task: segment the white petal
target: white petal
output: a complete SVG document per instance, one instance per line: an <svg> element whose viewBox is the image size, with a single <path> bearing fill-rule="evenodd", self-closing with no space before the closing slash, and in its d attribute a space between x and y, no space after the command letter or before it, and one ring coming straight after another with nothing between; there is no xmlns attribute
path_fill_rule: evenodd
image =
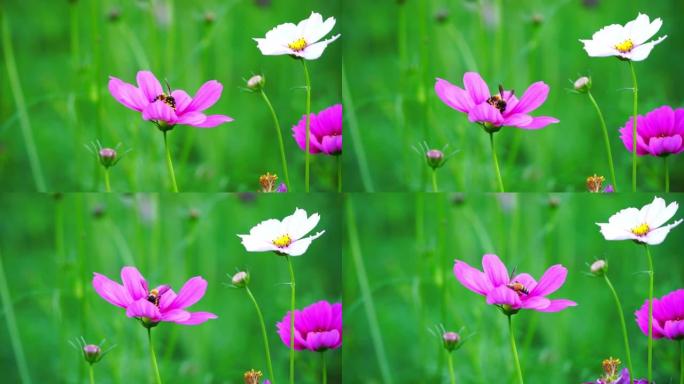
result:
<svg viewBox="0 0 684 384"><path fill-rule="evenodd" d="M334 17L330 17L324 21L326 22L321 22L315 25L310 23L305 26L303 30L303 36L307 43L311 45L317 42L327 35L334 28L336 21Z"/></svg>
<svg viewBox="0 0 684 384"><path fill-rule="evenodd" d="M584 49L590 57L602 57L615 56L619 54L619 53L613 46L593 40L580 40L584 45Z"/></svg>
<svg viewBox="0 0 684 384"><path fill-rule="evenodd" d="M317 212L308 217L306 211L298 208L293 215L287 217L283 220L283 224L287 232L291 237L295 241L303 237L308 233L315 228L321 218Z"/></svg>
<svg viewBox="0 0 684 384"><path fill-rule="evenodd" d="M299 256L305 253L313 240L314 240L321 236L325 231L320 231L322 232L318 232L314 235L295 241L286 248L278 250L282 253L285 253L291 256Z"/></svg>
<svg viewBox="0 0 684 384"><path fill-rule="evenodd" d="M617 44L628 39L630 37L626 33L625 28L618 24L614 24L605 27L598 31L592 35L592 40L598 44L613 47Z"/></svg>
<svg viewBox="0 0 684 384"><path fill-rule="evenodd" d="M620 226L613 225L605 223L597 223L600 227L601 234L603 235L606 240L624 240L635 239L637 238L631 231Z"/></svg>
<svg viewBox="0 0 684 384"><path fill-rule="evenodd" d="M671 229L679 225L682 221L681 219L676 221L672 224L661 227L649 232L647 235L640 238L640 241L646 243L650 245L657 245L663 242Z"/></svg>
<svg viewBox="0 0 684 384"><path fill-rule="evenodd" d="M645 18L645 23L637 27L637 26L634 27L628 32L631 37L634 44L638 46L646 42L657 33L662 26L662 20L658 18L652 21L654 22L649 22L648 16L639 14L639 17L644 16Z"/></svg>
<svg viewBox="0 0 684 384"><path fill-rule="evenodd" d="M259 49L263 55L280 55L291 54L294 52L286 45L282 45L275 41L266 39L260 39L256 38L253 40L257 41L257 45Z"/></svg>
<svg viewBox="0 0 684 384"><path fill-rule="evenodd" d="M655 197L652 203L645 205L642 209L642 213L645 218L645 223L648 224L651 229L657 228L664 224L674 216L678 208L678 204L674 202L667 206L666 205L665 200L659 197Z"/></svg>
<svg viewBox="0 0 684 384"><path fill-rule="evenodd" d="M623 209L616 213L609 218L609 224L618 226L626 230L630 230L635 227L644 223L644 217L640 211L635 208L631 207L629 208Z"/></svg>
<svg viewBox="0 0 684 384"><path fill-rule="evenodd" d="M245 248L247 252L257 252L278 251L279 249L274 245L270 242L262 238L257 236L245 235L237 235L242 239L242 243Z"/></svg>
<svg viewBox="0 0 684 384"><path fill-rule="evenodd" d="M273 219L269 219L258 224L251 229L249 235L256 237L265 241L271 241L277 238L277 237L285 234L285 228L279 220Z"/></svg>
<svg viewBox="0 0 684 384"><path fill-rule="evenodd" d="M295 24L291 23L285 23L277 26L272 29L266 33L265 38L270 41L278 45L286 45L302 37L298 28Z"/></svg>
<svg viewBox="0 0 684 384"><path fill-rule="evenodd" d="M633 39L638 32L643 30L649 27L650 23L650 19L646 14L639 13L636 19L632 20L625 24L624 28L625 32L629 37Z"/></svg>
<svg viewBox="0 0 684 384"><path fill-rule="evenodd" d="M664 40L668 36L666 35L658 39L638 46L633 49L626 56L629 60L636 61L642 61L646 59L649 55L654 46L658 44Z"/></svg>
<svg viewBox="0 0 684 384"><path fill-rule="evenodd" d="M314 44L308 46L302 51L297 53L297 56L301 57L308 60L313 60L317 59L321 56L327 45L331 43L341 36L339 34L329 39L318 42Z"/></svg>

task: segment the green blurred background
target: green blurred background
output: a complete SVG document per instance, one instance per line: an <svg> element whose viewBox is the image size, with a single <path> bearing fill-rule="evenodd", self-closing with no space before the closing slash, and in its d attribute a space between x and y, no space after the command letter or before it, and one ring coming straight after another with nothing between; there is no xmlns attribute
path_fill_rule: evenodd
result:
<svg viewBox="0 0 684 384"><path fill-rule="evenodd" d="M95 366L96 383L151 383L149 357L145 329L136 321L125 316L125 311L106 302L92 288L92 273L96 271L118 281L122 265L135 265L152 285L167 283L177 290L190 277L201 274L208 282L207 294L191 310L215 312L220 318L193 327L164 322L152 331L164 383L243 383L242 374L253 367L267 373L259 323L253 306L245 291L229 287L230 275L245 269L251 273L251 289L261 306L269 334L275 373L279 382L287 381L289 351L277 335L275 325L289 309L290 297L288 268L284 258L268 253L246 253L236 234L245 233L262 220L285 217L299 207L322 215L317 230L325 229L326 233L313 243L306 254L293 260L297 283L297 308L320 300L341 301L341 226L340 197L311 194L303 204L300 195L198 195L140 194L136 195L70 194L57 197L45 194L4 194L0 202L3 219L0 225L0 255L8 285L28 370L33 383L84 383L86 364L79 352L69 346L68 341L81 336L91 343L98 343L104 338L117 346ZM17 364L6 326L7 314L5 305L2 315L0 338L0 366L4 383L19 383ZM296 363L296 383L319 383L320 359L317 353L298 352ZM327 355L330 383L341 383L341 352L329 351Z"/></svg>
<svg viewBox="0 0 684 384"><path fill-rule="evenodd" d="M304 72L300 63L286 56L262 56L252 38L264 36L266 32L280 23L301 21L313 11L340 19L341 7L339 0L272 1L268 0L210 0L199 2L171 0L122 0L23 1L3 1L0 12L11 36L3 30L2 59L0 66L0 174L6 191L39 191L30 172L26 141L11 86L7 63L7 41L11 40L36 156L46 191L95 191L104 189L101 170L84 146L96 140L111 148L118 143L131 151L112 171L112 188L116 191L161 191L170 189L164 157L162 135L151 123L143 121L140 114L121 105L108 93L107 84L109 75L134 83L137 70L148 69L175 88L186 89L192 96L204 81L215 79L224 85L223 96L208 112L231 115L236 121L209 130L178 126L168 134L180 191L253 191L259 187L258 176L269 171L284 178L272 117L260 96L244 91L245 81L253 74L263 74L267 80L266 91L279 115L285 141L293 192L304 189L304 154L291 137L291 128L305 112ZM312 112L340 102L340 72L341 44L337 42L329 46L322 58L308 63L312 81ZM312 156L312 190L334 190L336 178L334 158ZM341 33L339 21L332 33Z"/></svg>
<svg viewBox="0 0 684 384"><path fill-rule="evenodd" d="M548 101L535 113L557 117L561 122L538 131L505 128L495 136L504 183L508 191L583 191L586 177L594 173L610 177L598 118L587 96L569 93L570 83L583 74L593 77L593 93L604 113L611 140L618 188L626 191L630 184L631 155L621 143L617 129L625 125L632 110L632 83L628 65L613 58L588 58L578 39L588 39L603 26L631 21L640 12L663 19L663 26L656 36L668 35L667 39L655 48L647 60L635 64L639 85L639 112L644 113L662 105L681 107L683 81L678 64L684 60L684 29L680 28L684 11L684 2L677 0L648 1L644 0L609 1L605 0L458 0L369 1L346 1L343 46L347 93L343 93L349 125L362 143L355 141L345 157L348 171L345 178L346 190L417 191L428 189L427 165L411 148L426 140L433 149L447 145L460 151L438 172L440 189L448 191L495 191L495 182L487 133L467 120L467 116L444 105L433 91L436 76L461 86L464 71L479 71L492 90L500 83L521 93L533 82L543 80L552 87ZM639 161L639 191L663 190L662 159L644 158ZM684 164L680 155L670 159L672 191L684 191L684 177L678 170ZM367 15L383 15L369 22Z"/></svg>
<svg viewBox="0 0 684 384"><path fill-rule="evenodd" d="M346 209L347 226L343 258L346 342L343 355L345 370L345 383L448 383L445 352L440 339L429 332L441 323L448 330L460 331L467 339L460 350L453 352L457 383L515 383L506 319L495 307L487 305L484 298L464 288L453 275L454 258L480 268L483 253L497 253L509 269L530 273L536 280L553 264L561 263L570 270L565 285L551 297L575 300L579 305L557 313L522 311L513 318L525 383L577 383L594 380L602 373L601 361L611 355L626 362L621 331L613 299L604 281L588 274L588 265L601 257L609 262L609 276L621 296L631 343L634 368L638 377L646 376L647 337L640 333L632 313L643 304L648 294L647 259L643 248L630 241L610 242L603 239L595 222L604 222L619 209L651 203L651 194L638 194L628 197L617 195L530 194L476 195L417 194L413 195L385 194L351 196L352 210ZM684 285L681 264L684 227L674 229L663 244L652 247L655 275L655 295L659 297ZM676 382L679 374L677 342L665 339L654 341L654 380L658 383ZM664 195L666 202L684 202L684 195ZM374 340L374 328L369 311L377 317L378 348ZM675 218L682 218L681 208ZM383 380L383 361L386 374Z"/></svg>

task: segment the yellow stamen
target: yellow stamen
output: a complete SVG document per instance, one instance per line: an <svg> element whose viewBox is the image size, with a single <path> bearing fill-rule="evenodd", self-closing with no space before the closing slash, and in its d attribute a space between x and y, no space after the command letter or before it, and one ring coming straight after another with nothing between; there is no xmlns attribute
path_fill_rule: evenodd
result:
<svg viewBox="0 0 684 384"><path fill-rule="evenodd" d="M633 228L631 231L634 234L638 236L643 236L647 234L650 230L650 228L648 224L645 223Z"/></svg>
<svg viewBox="0 0 684 384"><path fill-rule="evenodd" d="M624 41L615 45L615 48L622 53L626 53L631 51L634 47L634 42L630 39L628 39Z"/></svg>
<svg viewBox="0 0 684 384"><path fill-rule="evenodd" d="M292 243L292 241L291 237L287 234L278 237L272 242L276 247L280 248L284 248L288 246Z"/></svg>
<svg viewBox="0 0 684 384"><path fill-rule="evenodd" d="M304 38L300 38L289 44L288 45L289 48L296 52L299 52L305 49L308 45L305 39Z"/></svg>
<svg viewBox="0 0 684 384"><path fill-rule="evenodd" d="M259 379L264 375L260 372L262 371L257 371L252 369L252 370L245 372L244 376L244 380L246 384L259 384Z"/></svg>

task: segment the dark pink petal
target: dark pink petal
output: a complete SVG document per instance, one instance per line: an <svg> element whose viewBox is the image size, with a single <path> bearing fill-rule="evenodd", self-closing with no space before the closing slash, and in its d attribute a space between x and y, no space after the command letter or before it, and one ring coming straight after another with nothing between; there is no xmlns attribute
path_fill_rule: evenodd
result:
<svg viewBox="0 0 684 384"><path fill-rule="evenodd" d="M468 289L478 294L486 296L489 291L493 289L492 284L487 276L482 272L470 266L466 263L459 260L456 260L453 270L454 274L458 281Z"/></svg>
<svg viewBox="0 0 684 384"><path fill-rule="evenodd" d="M207 116L200 112L186 112L179 116L176 124L189 125L194 126L206 122Z"/></svg>
<svg viewBox="0 0 684 384"><path fill-rule="evenodd" d="M560 121L556 118L545 116L540 116L538 117L533 117L530 123L524 126L519 126L519 128L530 130L539 129L543 128L550 124L557 123Z"/></svg>
<svg viewBox="0 0 684 384"><path fill-rule="evenodd" d="M682 150L682 140L681 136L677 135L676 136L666 137L654 137L650 138L649 145L649 153L655 156L659 156L664 155L677 153Z"/></svg>
<svg viewBox="0 0 684 384"><path fill-rule="evenodd" d="M211 80L204 83L196 93L190 104L186 108L186 112L197 111L202 111L210 107L216 103L220 97L222 92L223 86L217 80Z"/></svg>
<svg viewBox="0 0 684 384"><path fill-rule="evenodd" d="M539 81L534 83L529 87L518 101L518 103L510 113L528 113L536 109L544 103L548 96L550 87L543 82Z"/></svg>
<svg viewBox="0 0 684 384"><path fill-rule="evenodd" d="M212 313L206 312L191 312L189 318L185 320L179 321L174 321L178 324L187 325L197 325L205 322L209 320L218 318L218 316Z"/></svg>
<svg viewBox="0 0 684 384"><path fill-rule="evenodd" d="M503 125L506 126L525 127L533 122L533 118L529 115L522 113L518 113L509 115L504 118Z"/></svg>
<svg viewBox="0 0 684 384"><path fill-rule="evenodd" d="M537 296L530 297L526 299L523 295L522 305L521 303L521 308L537 310L541 310L549 307L552 301L545 297Z"/></svg>
<svg viewBox="0 0 684 384"><path fill-rule="evenodd" d="M578 304L575 302L570 300L562 299L558 299L554 300L550 300L550 305L542 309L536 309L537 311L544 312L558 312L570 306L575 306Z"/></svg>
<svg viewBox="0 0 684 384"><path fill-rule="evenodd" d="M148 288L147 284L145 280L138 270L134 267L128 266L124 266L121 271L121 279L132 300L136 301L142 298L146 298L148 294Z"/></svg>
<svg viewBox="0 0 684 384"><path fill-rule="evenodd" d="M306 114L300 120L296 126L292 126L293 136L298 145L302 150L306 150ZM311 118L310 124L309 147L309 152L312 154L316 154L322 152L321 143L318 137L313 133L314 123L316 116L314 113L310 114Z"/></svg>
<svg viewBox="0 0 684 384"><path fill-rule="evenodd" d="M485 254L482 259L482 263L483 269L489 280L492 284L495 287L508 284L510 281L508 271L504 264L502 262L497 255L493 254Z"/></svg>
<svg viewBox="0 0 684 384"><path fill-rule="evenodd" d="M277 324L278 333L280 337L283 344L289 347L290 343L290 312L288 312L283 319L279 322ZM306 348L306 342L301 336L295 326L295 335L294 346L295 350L301 350ZM296 321L300 312L299 310L295 310L295 319Z"/></svg>
<svg viewBox="0 0 684 384"><path fill-rule="evenodd" d="M546 296L558 290L564 284L567 274L567 269L561 265L557 264L550 267L545 272L538 282L535 288L530 293L531 296Z"/></svg>
<svg viewBox="0 0 684 384"><path fill-rule="evenodd" d="M454 85L447 81L440 78L437 78L434 88L437 95L446 105L461 112L466 113L475 106L475 104L469 94L464 90L459 87Z"/></svg>
<svg viewBox="0 0 684 384"><path fill-rule="evenodd" d="M165 312L173 302L175 299L177 295L176 294L172 289L169 289L160 296L159 303L159 307L161 312Z"/></svg>
<svg viewBox="0 0 684 384"><path fill-rule="evenodd" d="M674 133L675 117L675 111L669 106L664 106L657 108L646 114L646 118L648 121L648 125L655 131L650 134L652 135L658 135L669 136Z"/></svg>
<svg viewBox="0 0 684 384"><path fill-rule="evenodd" d="M499 110L495 108L487 103L483 103L478 105L469 111L468 117L469 121L479 123L489 123L495 126L501 126L504 120Z"/></svg>
<svg viewBox="0 0 684 384"><path fill-rule="evenodd" d="M340 331L343 329L342 320L343 322L342 311L342 304L340 303L334 303L331 308L332 314L331 327L335 329L339 329Z"/></svg>
<svg viewBox="0 0 684 384"><path fill-rule="evenodd" d="M324 136L320 145L322 151L327 154L334 155L342 153L342 135L339 136Z"/></svg>
<svg viewBox="0 0 684 384"><path fill-rule="evenodd" d="M127 317L142 318L148 318L153 322L157 322L161 321L162 316L158 309L154 304L150 302L146 299L140 299L131 303L127 308L126 313Z"/></svg>
<svg viewBox="0 0 684 384"><path fill-rule="evenodd" d="M679 109L675 109L674 113L675 115L674 132L680 135L684 135L684 108L677 108Z"/></svg>
<svg viewBox="0 0 684 384"><path fill-rule="evenodd" d="M115 77L110 77L108 87L110 92L114 98L128 108L140 112L145 108L149 103L139 89L130 84L126 83Z"/></svg>
<svg viewBox="0 0 684 384"><path fill-rule="evenodd" d="M136 78L139 88L149 103L153 102L157 97L163 93L163 90L160 83L156 77L149 71L138 71Z"/></svg>
<svg viewBox="0 0 684 384"><path fill-rule="evenodd" d="M233 118L225 115L208 115L205 120L205 121L199 124L194 124L191 126L198 128L212 128L224 123L231 122L233 121Z"/></svg>
<svg viewBox="0 0 684 384"><path fill-rule="evenodd" d="M491 305L508 305L515 309L521 308L521 303L522 305L519 295L509 288L504 285L496 287L488 293L486 297L486 302Z"/></svg>
<svg viewBox="0 0 684 384"><path fill-rule="evenodd" d="M684 320L669 320L665 322L663 328L664 334L667 338L672 339L680 339L684 338Z"/></svg>
<svg viewBox="0 0 684 384"><path fill-rule="evenodd" d="M176 125L177 117L173 109L168 105L162 101L156 101L149 104L143 111L143 116L142 114L144 120L162 121L167 123L171 125Z"/></svg>
<svg viewBox="0 0 684 384"><path fill-rule="evenodd" d="M198 302L205 294L207 286L207 282L199 275L188 280L179 291L174 301L168 307L169 310L186 308Z"/></svg>
<svg viewBox="0 0 684 384"><path fill-rule="evenodd" d="M632 135L633 129L632 124L633 118L629 118L627 122L624 127L619 130L621 134L621 139L626 149L630 152L632 152ZM649 148L642 137L639 134L639 129L637 129L637 155L641 156L645 155L649 153ZM642 116L638 116L637 121L638 126L643 126L645 123L645 118Z"/></svg>
<svg viewBox="0 0 684 384"><path fill-rule="evenodd" d="M162 321L173 322L180 322L189 320L191 316L190 313L182 309L175 309L170 311L162 312Z"/></svg>
<svg viewBox="0 0 684 384"><path fill-rule="evenodd" d="M487 85L479 74L475 72L466 72L463 78L465 89L469 94L475 105L481 104L490 98L490 93Z"/></svg>
<svg viewBox="0 0 684 384"><path fill-rule="evenodd" d="M313 351L316 351L328 349L334 349L339 347L341 343L340 335L337 330L330 330L332 331L311 332L307 334L306 343L309 349Z"/></svg>
<svg viewBox="0 0 684 384"><path fill-rule="evenodd" d="M94 288L99 295L107 301L114 305L125 308L132 302L130 295L126 289L121 285L98 273L94 273L93 281L92 283Z"/></svg>
<svg viewBox="0 0 684 384"><path fill-rule="evenodd" d="M191 103L192 99L185 91L181 90L174 90L171 94L174 99L176 107L176 113L181 114L185 111L189 104Z"/></svg>
<svg viewBox="0 0 684 384"><path fill-rule="evenodd" d="M648 317L649 307L649 300L645 300L644 304L636 312L635 310L635 315L637 324L644 335L648 336L649 332L648 326L648 322L649 316ZM652 334L654 339L665 337L665 333L658 321L653 321ZM658 319L655 315L657 310L660 306L659 299L655 298L653 300L653 308L654 318Z"/></svg>

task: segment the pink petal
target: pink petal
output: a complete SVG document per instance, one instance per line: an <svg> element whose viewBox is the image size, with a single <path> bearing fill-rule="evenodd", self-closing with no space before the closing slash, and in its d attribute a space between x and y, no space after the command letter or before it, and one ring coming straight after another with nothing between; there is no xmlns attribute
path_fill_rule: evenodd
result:
<svg viewBox="0 0 684 384"><path fill-rule="evenodd" d="M479 123L489 123L495 126L501 126L504 120L499 110L495 108L487 103L483 103L478 105L469 111L468 117L469 121Z"/></svg>
<svg viewBox="0 0 684 384"><path fill-rule="evenodd" d="M176 123L178 124L194 126L198 124L201 124L205 122L207 118L203 113L194 111L196 112L186 112L181 115L178 119Z"/></svg>
<svg viewBox="0 0 684 384"><path fill-rule="evenodd" d="M550 89L548 85L541 81L534 83L528 88L520 99L515 107L510 113L528 113L536 109L543 104L547 98Z"/></svg>
<svg viewBox="0 0 684 384"><path fill-rule="evenodd" d="M529 115L522 113L514 113L516 114L509 115L505 117L502 125L506 126L523 127L532 123L534 119Z"/></svg>
<svg viewBox="0 0 684 384"><path fill-rule="evenodd" d="M536 280L530 275L526 273L522 273L517 275L510 280L513 282L517 282L523 285L527 290L531 292L536 286L537 284Z"/></svg>
<svg viewBox="0 0 684 384"><path fill-rule="evenodd" d="M176 108L176 113L181 114L185 111L190 103L191 103L192 99L185 91L181 90L174 90L171 95L173 96L175 102Z"/></svg>
<svg viewBox="0 0 684 384"><path fill-rule="evenodd" d="M482 272L470 266L466 263L459 260L456 260L453 270L454 274L458 281L468 289L478 294L486 296L489 291L493 289L493 287L487 276Z"/></svg>
<svg viewBox="0 0 684 384"><path fill-rule="evenodd" d="M174 301L169 305L168 309L186 308L198 302L205 294L208 282L201 277L199 275L188 280L179 291Z"/></svg>
<svg viewBox="0 0 684 384"><path fill-rule="evenodd" d="M130 295L126 289L121 285L98 273L94 273L94 275L92 283L94 288L99 295L107 301L112 304L120 307L125 308L132 302Z"/></svg>
<svg viewBox="0 0 684 384"><path fill-rule="evenodd" d="M205 312L190 312L190 316L187 320L179 321L174 321L178 324L187 325L197 325L205 322L209 320L218 318L218 316L213 313Z"/></svg>
<svg viewBox="0 0 684 384"><path fill-rule="evenodd" d="M204 83L196 93L190 104L186 108L186 112L197 111L202 111L212 106L217 102L221 95L223 87L217 80L211 80Z"/></svg>
<svg viewBox="0 0 684 384"><path fill-rule="evenodd" d="M148 318L153 322L157 322L161 321L162 316L158 309L155 305L144 298L133 302L127 307L126 314L128 317L135 318Z"/></svg>
<svg viewBox="0 0 684 384"><path fill-rule="evenodd" d="M212 128L224 123L231 122L233 121L233 118L225 115L208 115L206 119L200 124L192 124L191 126L198 128Z"/></svg>
<svg viewBox="0 0 684 384"><path fill-rule="evenodd" d="M145 280L138 270L134 267L128 266L124 266L121 271L121 279L125 288L128 292L133 301L138 300L142 298L146 298L148 294L148 288L147 284Z"/></svg>
<svg viewBox="0 0 684 384"><path fill-rule="evenodd" d="M540 129L545 127L550 124L559 122L559 120L555 118L546 116L541 116L537 117L533 117L531 123L524 126L519 126L519 128L529 130Z"/></svg>
<svg viewBox="0 0 684 384"><path fill-rule="evenodd" d="M110 92L115 99L128 108L140 112L145 108L149 103L139 89L132 85L124 82L119 79L114 77L110 77L108 87Z"/></svg>
<svg viewBox="0 0 684 384"><path fill-rule="evenodd" d="M173 309L175 310L167 311L162 313L162 321L177 322L186 321L190 319L190 313L182 309Z"/></svg>
<svg viewBox="0 0 684 384"><path fill-rule="evenodd" d="M555 300L551 300L549 306L546 307L542 309L536 309L537 311L544 312L557 312L562 310L570 306L575 306L578 304L575 302L570 300L562 299L559 299Z"/></svg>
<svg viewBox="0 0 684 384"><path fill-rule="evenodd" d="M149 71L138 71L136 78L139 88L149 103L153 102L157 97L163 93L163 90L160 83L156 77Z"/></svg>
<svg viewBox="0 0 684 384"><path fill-rule="evenodd" d="M556 291L564 284L567 274L567 269L558 263L548 268L538 282L536 286L530 293L531 296L546 296Z"/></svg>
<svg viewBox="0 0 684 384"><path fill-rule="evenodd" d="M487 85L479 74L475 72L466 72L463 78L465 89L469 94L475 105L480 104L484 102L490 98L490 93Z"/></svg>
<svg viewBox="0 0 684 384"><path fill-rule="evenodd" d="M437 95L446 105L461 112L466 113L475 106L475 104L469 94L464 90L459 87L454 85L443 79L437 78L434 88Z"/></svg>
<svg viewBox="0 0 684 384"><path fill-rule="evenodd" d="M522 303L521 308L537 310L541 310L549 307L551 301L545 297L538 296L534 296L523 300Z"/></svg>
<svg viewBox="0 0 684 384"><path fill-rule="evenodd" d="M483 256L482 263L483 269L489 280L492 284L495 287L508 284L510 280L507 268L505 266L496 254L486 254Z"/></svg>
<svg viewBox="0 0 684 384"><path fill-rule="evenodd" d="M307 334L306 343L309 349L315 351L329 349L333 349L339 347L340 343L340 333L336 330L330 330L332 331L311 332Z"/></svg>
<svg viewBox="0 0 684 384"><path fill-rule="evenodd" d="M488 293L486 298L486 302L491 305L508 305L515 309L519 309L522 304L519 295L509 288L503 285L494 289Z"/></svg>
<svg viewBox="0 0 684 384"><path fill-rule="evenodd" d="M159 100L149 104L143 111L143 119L146 120L162 121L167 123L171 125L175 125L177 121L177 117L173 109L168 105L162 101Z"/></svg>

